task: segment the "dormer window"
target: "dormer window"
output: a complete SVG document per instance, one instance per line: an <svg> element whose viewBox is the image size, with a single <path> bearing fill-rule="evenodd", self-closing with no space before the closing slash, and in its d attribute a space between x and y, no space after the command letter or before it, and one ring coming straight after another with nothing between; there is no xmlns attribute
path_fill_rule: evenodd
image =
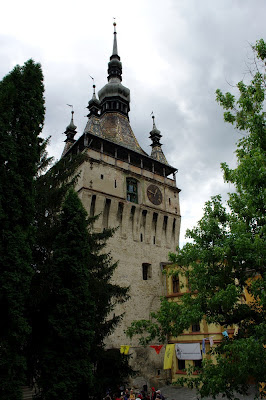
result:
<svg viewBox="0 0 266 400"><path fill-rule="evenodd" d="M133 178L127 178L127 200L134 203L138 203L138 193L137 180Z"/></svg>

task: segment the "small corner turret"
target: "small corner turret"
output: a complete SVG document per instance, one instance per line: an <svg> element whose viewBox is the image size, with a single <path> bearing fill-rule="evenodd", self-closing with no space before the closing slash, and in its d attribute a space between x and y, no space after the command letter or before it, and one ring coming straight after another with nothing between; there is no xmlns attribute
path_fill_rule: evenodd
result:
<svg viewBox="0 0 266 400"><path fill-rule="evenodd" d="M161 148L162 144L161 145L160 140L162 136L160 132L157 128L155 122L155 117L152 112L153 125L153 129L151 130L149 138L152 140L152 144L151 145L152 149L151 153L151 157L163 163L168 165L168 163L164 154Z"/></svg>
<svg viewBox="0 0 266 400"><path fill-rule="evenodd" d="M65 143L66 143L61 157L63 157L69 149L75 142L76 141L74 138L77 132L76 130L77 126L74 124L74 120L73 116L74 114L73 107L72 105L68 105L73 108L72 109L71 114L72 114L70 124L66 127L66 131L64 133L66 136Z"/></svg>
<svg viewBox="0 0 266 400"><path fill-rule="evenodd" d="M97 116L99 116L100 106L100 102L97 98L96 96L95 89L96 87L94 83L93 85L93 95L90 101L89 102L87 107L89 111L89 114L87 116L88 118L92 116L92 115Z"/></svg>

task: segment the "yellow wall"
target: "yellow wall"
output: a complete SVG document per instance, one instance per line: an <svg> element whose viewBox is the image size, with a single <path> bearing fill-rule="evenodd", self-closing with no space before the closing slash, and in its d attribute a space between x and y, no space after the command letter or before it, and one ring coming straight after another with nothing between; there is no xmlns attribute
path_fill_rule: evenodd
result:
<svg viewBox="0 0 266 400"><path fill-rule="evenodd" d="M200 323L200 330L197 332L192 332L192 327L188 330L185 331L180 335L176 337L169 337L168 343L199 343L202 351L202 342L203 338L207 339L213 336L214 346L221 342L223 337L222 332L225 330L222 326L213 324L207 324L204 318ZM171 275L167 275L167 295L168 301L180 302L184 294L190 292L187 279L181 271L180 272L179 277L180 289L178 293L173 293L173 278ZM175 381L176 379L186 375L185 371L180 371L178 368L178 360L174 354L172 369L172 381ZM210 342L207 340L205 340L205 347L206 353L202 355L203 359L211 357L209 353L210 349ZM180 270L180 266L175 266L170 264L170 265L165 266L165 269L168 273L172 270L176 271ZM185 368L187 368L194 365L192 360L185 360ZM230 337L234 332L234 327L230 327L233 329L226 329Z"/></svg>

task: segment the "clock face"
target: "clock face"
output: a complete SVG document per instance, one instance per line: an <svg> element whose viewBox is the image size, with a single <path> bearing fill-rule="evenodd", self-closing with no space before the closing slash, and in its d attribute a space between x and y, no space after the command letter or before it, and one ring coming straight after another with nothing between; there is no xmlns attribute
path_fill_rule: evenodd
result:
<svg viewBox="0 0 266 400"><path fill-rule="evenodd" d="M155 205L160 205L162 202L162 193L159 188L155 185L152 184L148 186L147 191L147 195L150 201Z"/></svg>

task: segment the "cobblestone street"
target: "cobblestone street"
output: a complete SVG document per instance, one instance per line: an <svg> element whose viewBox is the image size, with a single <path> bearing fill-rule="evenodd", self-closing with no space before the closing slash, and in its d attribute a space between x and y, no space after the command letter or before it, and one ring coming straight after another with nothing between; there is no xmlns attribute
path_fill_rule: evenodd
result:
<svg viewBox="0 0 266 400"><path fill-rule="evenodd" d="M197 398L196 392L197 391L186 388L182 388L176 387L169 385L170 386L165 386L161 388L160 387L161 392L166 398L168 400L196 400ZM240 395L236 396L241 400L254 400L256 395L256 392L255 387L251 387L249 395L244 396ZM220 400L225 399L224 397L220 396L215 399ZM205 400L212 400L212 398L210 397L206 397Z"/></svg>

